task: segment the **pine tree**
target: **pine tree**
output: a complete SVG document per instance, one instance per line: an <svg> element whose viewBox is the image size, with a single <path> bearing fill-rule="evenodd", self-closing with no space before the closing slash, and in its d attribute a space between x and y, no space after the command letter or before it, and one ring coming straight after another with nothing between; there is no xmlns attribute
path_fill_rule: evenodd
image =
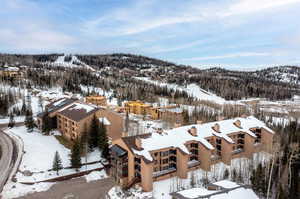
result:
<svg viewBox="0 0 300 199"><path fill-rule="evenodd" d="M228 179L229 175L229 173L228 169L226 169L223 176L223 179Z"/></svg>
<svg viewBox="0 0 300 199"><path fill-rule="evenodd" d="M100 150L102 150L106 148L104 147L108 147L108 138L106 132L106 128L103 122L101 122L100 125L98 137L98 146Z"/></svg>
<svg viewBox="0 0 300 199"><path fill-rule="evenodd" d="M76 140L72 148L71 153L71 166L77 170L78 170L79 167L80 169L81 163L81 159L80 155L81 153L80 148L80 144L78 140Z"/></svg>
<svg viewBox="0 0 300 199"><path fill-rule="evenodd" d="M98 144L99 150L102 151L102 157L108 159L109 159L109 148L108 139L106 131L106 128L103 122L101 122L100 125L99 129Z"/></svg>
<svg viewBox="0 0 300 199"><path fill-rule="evenodd" d="M87 144L88 138L87 133L88 132L84 131L81 136L80 139L80 148L84 155L87 155L83 153L86 153L87 149L88 145L87 147L88 143Z"/></svg>
<svg viewBox="0 0 300 199"><path fill-rule="evenodd" d="M25 119L25 125L27 129L28 132L32 132L35 125L34 122L32 114L32 112L29 108L26 112Z"/></svg>
<svg viewBox="0 0 300 199"><path fill-rule="evenodd" d="M21 115L25 115L26 113L27 108L24 96L22 100L21 114Z"/></svg>
<svg viewBox="0 0 300 199"><path fill-rule="evenodd" d="M48 109L46 109L42 118L43 123L42 124L42 132L46 134L50 134L49 133L51 129L51 119L48 114Z"/></svg>
<svg viewBox="0 0 300 199"><path fill-rule="evenodd" d="M55 153L55 155L53 160L53 164L52 168L55 172L56 170L57 175L59 174L59 170L61 170L63 168L62 163L62 161L58 152L57 150Z"/></svg>
<svg viewBox="0 0 300 199"><path fill-rule="evenodd" d="M98 141L99 127L98 123L99 123L96 117L95 115L92 121L91 127L89 135L88 145L89 147L89 151L93 151L93 150L97 145Z"/></svg>
<svg viewBox="0 0 300 199"><path fill-rule="evenodd" d="M10 113L9 122L8 126L9 128L13 128L15 124L14 116L13 113Z"/></svg>

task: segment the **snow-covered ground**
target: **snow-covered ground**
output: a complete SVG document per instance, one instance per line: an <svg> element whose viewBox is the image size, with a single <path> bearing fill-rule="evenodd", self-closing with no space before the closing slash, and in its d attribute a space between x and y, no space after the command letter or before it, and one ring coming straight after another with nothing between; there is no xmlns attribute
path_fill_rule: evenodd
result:
<svg viewBox="0 0 300 199"><path fill-rule="evenodd" d="M167 87L168 89L172 89L180 91L186 91L191 97L195 97L196 99L201 100L213 102L217 104L241 104L237 101L229 101L212 93L200 88L199 86L193 83L192 84L188 84L186 87L180 86L176 84L171 84L152 80L146 77L135 77L136 79L148 82L152 84L158 85L162 87Z"/></svg>
<svg viewBox="0 0 300 199"><path fill-rule="evenodd" d="M85 92L94 92L100 95L105 96L107 100L107 104L112 106L116 106L118 105L117 100L117 98L113 98L112 96L113 92L111 91L105 91L102 89L98 87L90 86L80 85L81 90Z"/></svg>
<svg viewBox="0 0 300 199"><path fill-rule="evenodd" d="M76 56L72 55L62 55L64 56L60 56L53 62L45 62L46 65L50 65L58 67L72 68L76 68L80 67L85 68L92 71L95 71L95 69L79 60ZM70 56L71 60L70 61L66 61L65 58L68 56Z"/></svg>
<svg viewBox="0 0 300 199"><path fill-rule="evenodd" d="M37 183L33 185L24 185L19 182L37 182L52 178L76 173L75 169L63 169L59 171L59 175L56 175L56 172L47 170L52 169L52 165L55 153L57 150L61 158L63 167L70 167L70 150L59 143L59 141L54 137L60 134L54 131L54 133L48 136L40 133L37 129L30 133L27 132L25 126L21 126L10 129L6 129L5 133L14 135L19 137L23 143L24 151L19 169L16 175L17 182L9 182L4 188L3 193L3 197L6 199L12 198L20 196L36 191L42 191L46 190L51 187L52 183ZM82 163L88 162L92 162L101 160L101 154L97 149L87 155L87 159L84 157L82 157ZM83 171L90 170L104 167L99 163L84 166L78 170ZM104 171L101 172L101 176L104 176Z"/></svg>
<svg viewBox="0 0 300 199"><path fill-rule="evenodd" d="M86 181L89 182L97 180L100 180L108 177L105 171L106 170L102 170L100 171L94 171L89 174L85 176Z"/></svg>

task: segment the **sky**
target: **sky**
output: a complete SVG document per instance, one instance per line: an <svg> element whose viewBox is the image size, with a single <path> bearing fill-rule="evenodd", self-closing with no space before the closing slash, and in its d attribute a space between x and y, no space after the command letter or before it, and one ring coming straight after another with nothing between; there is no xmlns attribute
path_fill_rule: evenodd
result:
<svg viewBox="0 0 300 199"><path fill-rule="evenodd" d="M0 53L20 53L25 54L48 53L97 54L120 53L130 53L143 55L161 59L179 64L189 65L202 68L217 66L234 69L247 69L264 67L276 65L300 65L300 0L0 0Z"/></svg>

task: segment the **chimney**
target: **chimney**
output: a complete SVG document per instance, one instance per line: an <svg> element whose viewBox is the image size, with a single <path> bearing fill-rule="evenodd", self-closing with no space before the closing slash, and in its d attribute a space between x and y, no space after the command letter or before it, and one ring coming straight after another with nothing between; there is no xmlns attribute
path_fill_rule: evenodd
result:
<svg viewBox="0 0 300 199"><path fill-rule="evenodd" d="M200 120L197 120L196 124L197 123L198 124L202 124L204 122Z"/></svg>
<svg viewBox="0 0 300 199"><path fill-rule="evenodd" d="M197 136L197 128L194 126L192 126L190 130L189 128L189 133L193 136Z"/></svg>
<svg viewBox="0 0 300 199"><path fill-rule="evenodd" d="M238 128L242 128L241 125L241 121L240 120L236 120L234 123L234 125L238 127Z"/></svg>
<svg viewBox="0 0 300 199"><path fill-rule="evenodd" d="M217 122L212 128L213 130L219 133L220 133L220 126Z"/></svg>
<svg viewBox="0 0 300 199"><path fill-rule="evenodd" d="M136 145L138 149L142 149L142 145L141 138L137 137L135 139L135 145Z"/></svg>

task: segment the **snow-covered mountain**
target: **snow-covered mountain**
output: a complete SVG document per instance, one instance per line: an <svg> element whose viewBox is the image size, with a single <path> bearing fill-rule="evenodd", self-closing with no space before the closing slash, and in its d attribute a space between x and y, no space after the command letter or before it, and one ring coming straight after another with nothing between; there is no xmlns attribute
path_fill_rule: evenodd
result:
<svg viewBox="0 0 300 199"><path fill-rule="evenodd" d="M281 67L276 67L268 68L263 70L257 71L253 73L255 76L267 79L273 81L277 81L287 83L297 84L300 85L300 67L292 66L279 66Z"/></svg>
<svg viewBox="0 0 300 199"><path fill-rule="evenodd" d="M95 69L85 63L81 61L74 55L61 55L63 56L58 56L56 60L53 62L45 62L45 64L49 66L49 65L57 67L73 68L77 68L80 67L85 68L92 71L95 71Z"/></svg>

